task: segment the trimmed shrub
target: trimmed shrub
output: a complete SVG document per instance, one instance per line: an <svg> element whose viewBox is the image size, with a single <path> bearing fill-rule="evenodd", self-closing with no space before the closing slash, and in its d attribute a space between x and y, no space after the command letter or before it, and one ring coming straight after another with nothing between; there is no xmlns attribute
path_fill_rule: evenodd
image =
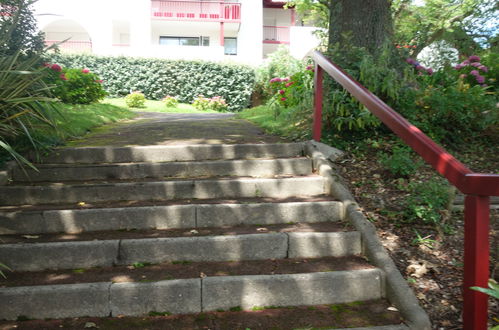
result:
<svg viewBox="0 0 499 330"><path fill-rule="evenodd" d="M64 103L75 104L88 104L96 102L102 99L106 96L106 93L102 87L102 81L96 74L91 72L88 68L80 69L63 68L58 64L45 64L45 66L50 68L48 77L46 79L47 83L57 86L52 90L52 94Z"/></svg>
<svg viewBox="0 0 499 330"><path fill-rule="evenodd" d="M162 102L166 105L164 106L168 108L172 107L175 108L177 107L179 102L177 97L170 96L168 95L162 99Z"/></svg>
<svg viewBox="0 0 499 330"><path fill-rule="evenodd" d="M125 102L128 107L133 108L139 108L144 107L144 106L146 99L143 93L137 91L131 93L125 97Z"/></svg>
<svg viewBox="0 0 499 330"><path fill-rule="evenodd" d="M239 111L249 106L255 80L255 73L252 68L244 65L214 63L210 62L119 57L100 57L89 55L70 55L52 54L50 60L67 66L76 67L85 67L99 74L105 82L103 86L111 97L122 97L134 90L141 90L148 99L160 100L166 95L176 95L181 103L191 103L195 97L202 94L209 98L216 96L220 96L227 102L229 111Z"/></svg>
<svg viewBox="0 0 499 330"><path fill-rule="evenodd" d="M211 110L221 112L227 111L228 107L225 101L222 97L218 96L217 96L210 98L206 98L202 95L199 95L199 96L195 98L192 104L196 109L204 111L207 110Z"/></svg>

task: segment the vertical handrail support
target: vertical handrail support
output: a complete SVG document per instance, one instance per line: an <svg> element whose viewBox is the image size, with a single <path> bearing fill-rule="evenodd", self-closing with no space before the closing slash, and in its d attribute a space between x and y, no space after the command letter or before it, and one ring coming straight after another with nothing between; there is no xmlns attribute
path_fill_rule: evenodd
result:
<svg viewBox="0 0 499 330"><path fill-rule="evenodd" d="M313 128L313 139L319 143L321 138L322 122L323 97L323 70L321 66L315 63L314 86L315 91L314 98L314 105Z"/></svg>

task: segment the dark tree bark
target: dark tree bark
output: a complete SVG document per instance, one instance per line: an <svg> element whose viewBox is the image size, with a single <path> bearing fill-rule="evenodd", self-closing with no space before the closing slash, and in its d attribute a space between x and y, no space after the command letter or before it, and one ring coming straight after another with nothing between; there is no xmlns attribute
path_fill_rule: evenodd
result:
<svg viewBox="0 0 499 330"><path fill-rule="evenodd" d="M390 40L393 33L393 25L390 5L391 7L391 0L329 0L330 13L329 36L329 43L330 47L338 42L341 45L347 42L355 46L364 47L373 55L385 44L385 42ZM347 35L350 40L343 40Z"/></svg>

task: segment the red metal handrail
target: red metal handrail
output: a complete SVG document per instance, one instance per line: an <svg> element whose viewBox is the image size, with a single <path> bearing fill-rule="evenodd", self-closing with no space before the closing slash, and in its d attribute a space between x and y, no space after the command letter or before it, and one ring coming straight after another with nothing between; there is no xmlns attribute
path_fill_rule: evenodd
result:
<svg viewBox="0 0 499 330"><path fill-rule="evenodd" d="M240 22L241 18L241 4L234 2L212 1L206 1L184 0L180 1L176 0L151 0L151 14L153 18L167 20L198 21L227 22Z"/></svg>
<svg viewBox="0 0 499 330"><path fill-rule="evenodd" d="M311 55L315 63L315 104L313 130L313 139L319 142L321 135L323 96L323 72L327 73L341 85L372 113L376 116L429 164L452 184L466 195L465 200L465 236L463 298L463 322L465 330L487 330L487 302L488 298L485 294L471 290L471 286L487 287L489 272L489 238L490 196L499 196L499 175L475 173L465 166L394 110L369 91L340 68L319 52L315 51Z"/></svg>

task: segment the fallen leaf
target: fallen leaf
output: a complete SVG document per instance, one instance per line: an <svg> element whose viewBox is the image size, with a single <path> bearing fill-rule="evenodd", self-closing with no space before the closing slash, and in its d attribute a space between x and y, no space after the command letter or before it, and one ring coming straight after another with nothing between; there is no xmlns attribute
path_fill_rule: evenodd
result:
<svg viewBox="0 0 499 330"><path fill-rule="evenodd" d="M28 239L36 239L40 237L41 236L35 235L24 235L21 237Z"/></svg>
<svg viewBox="0 0 499 330"><path fill-rule="evenodd" d="M78 202L79 207L80 206L83 206L87 204L84 202ZM91 323L91 322L90 321L90 323Z"/></svg>
<svg viewBox="0 0 499 330"><path fill-rule="evenodd" d="M397 312L399 310L396 308L391 306L386 309L389 311Z"/></svg>
<svg viewBox="0 0 499 330"><path fill-rule="evenodd" d="M408 274L414 277L420 278L425 275L428 271L426 264L426 262L422 261L424 262L414 262L407 267L406 270Z"/></svg>
<svg viewBox="0 0 499 330"><path fill-rule="evenodd" d="M84 328L98 328L98 326L93 322L86 322L84 326Z"/></svg>
<svg viewBox="0 0 499 330"><path fill-rule="evenodd" d="M194 229L190 231L190 233L196 235L194 234L198 234L200 233L196 230Z"/></svg>

